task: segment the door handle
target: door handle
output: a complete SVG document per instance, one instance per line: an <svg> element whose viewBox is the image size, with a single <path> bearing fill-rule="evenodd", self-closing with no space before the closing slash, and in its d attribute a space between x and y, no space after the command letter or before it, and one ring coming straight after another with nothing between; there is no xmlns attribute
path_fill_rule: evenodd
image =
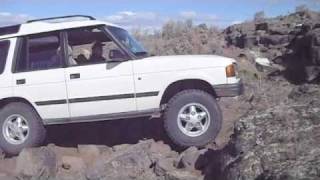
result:
<svg viewBox="0 0 320 180"><path fill-rule="evenodd" d="M79 79L80 77L80 73L76 73L74 74L70 74L70 79Z"/></svg>
<svg viewBox="0 0 320 180"><path fill-rule="evenodd" d="M26 82L26 80L24 79L18 79L17 81L16 79L16 84L19 85L25 84Z"/></svg>

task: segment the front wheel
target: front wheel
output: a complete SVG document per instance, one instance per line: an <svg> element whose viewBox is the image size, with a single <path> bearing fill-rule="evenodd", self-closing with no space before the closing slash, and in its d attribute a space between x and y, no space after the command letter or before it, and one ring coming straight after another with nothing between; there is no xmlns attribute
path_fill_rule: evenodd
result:
<svg viewBox="0 0 320 180"><path fill-rule="evenodd" d="M13 155L17 154L24 148L28 147L32 147L41 145L45 138L45 133L46 135L45 129L39 116L32 107L24 103L14 102L7 105L0 110L0 125L1 129L0 138L0 146L2 150L8 154Z"/></svg>
<svg viewBox="0 0 320 180"><path fill-rule="evenodd" d="M164 116L164 121L165 129L168 135L173 141L176 144L183 147L196 146L201 147L213 141L221 130L222 114L220 109L214 97L206 92L199 90L192 89L194 90L185 90L175 95L169 102L165 111Z"/></svg>

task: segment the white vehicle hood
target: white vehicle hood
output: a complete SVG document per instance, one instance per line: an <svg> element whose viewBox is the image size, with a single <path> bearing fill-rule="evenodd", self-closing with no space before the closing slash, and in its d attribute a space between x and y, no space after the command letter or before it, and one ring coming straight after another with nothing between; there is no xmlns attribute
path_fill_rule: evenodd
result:
<svg viewBox="0 0 320 180"><path fill-rule="evenodd" d="M134 69L135 69L135 73L145 73L154 72L171 71L183 70L194 69L212 68L219 67L225 67L235 62L235 60L230 58L214 55L176 55L174 56L158 56L150 57L133 61Z"/></svg>

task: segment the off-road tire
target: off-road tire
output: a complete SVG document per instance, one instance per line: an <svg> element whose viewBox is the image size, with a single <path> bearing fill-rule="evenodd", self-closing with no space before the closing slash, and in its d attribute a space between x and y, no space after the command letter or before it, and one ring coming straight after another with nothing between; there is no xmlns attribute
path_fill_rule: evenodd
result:
<svg viewBox="0 0 320 180"><path fill-rule="evenodd" d="M164 127L168 135L173 142L177 145L181 147L188 147L192 146L203 147L209 143L214 141L221 129L222 119L222 115L221 110L214 97L208 93L204 91L195 89L191 89L189 90L185 90L178 93L173 97L169 101L166 107L164 114ZM201 135L196 137L192 137L188 136L181 131L178 126L178 114L181 108L190 103L198 103L206 107L209 112L210 116L210 123L208 128L206 132Z"/></svg>
<svg viewBox="0 0 320 180"><path fill-rule="evenodd" d="M6 154L11 155L17 155L23 148L32 147L36 147L42 145L43 142L46 136L46 131L43 125L42 121L40 117L37 113L30 105L20 102L12 102L5 106L0 110L0 147ZM5 120L10 116L15 114L18 114L23 116L26 120L28 122L29 130L29 134L27 138L23 143L19 144L16 145L9 142L5 139L3 132L3 127Z"/></svg>

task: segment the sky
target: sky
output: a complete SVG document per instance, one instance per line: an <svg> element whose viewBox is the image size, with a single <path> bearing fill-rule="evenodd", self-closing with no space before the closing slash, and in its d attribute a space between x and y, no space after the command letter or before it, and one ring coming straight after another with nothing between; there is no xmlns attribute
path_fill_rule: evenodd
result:
<svg viewBox="0 0 320 180"><path fill-rule="evenodd" d="M287 14L294 11L296 6L304 4L309 8L318 11L320 10L320 0L92 0L88 1L84 0L0 0L0 26L9 25L20 23L30 19L77 14L92 15L98 19L117 24L126 28L133 28L156 29L160 28L164 23L170 20L181 20L192 19L195 24L205 23L223 28L229 25L252 19L255 13L259 11L264 11L266 15L270 17Z"/></svg>

